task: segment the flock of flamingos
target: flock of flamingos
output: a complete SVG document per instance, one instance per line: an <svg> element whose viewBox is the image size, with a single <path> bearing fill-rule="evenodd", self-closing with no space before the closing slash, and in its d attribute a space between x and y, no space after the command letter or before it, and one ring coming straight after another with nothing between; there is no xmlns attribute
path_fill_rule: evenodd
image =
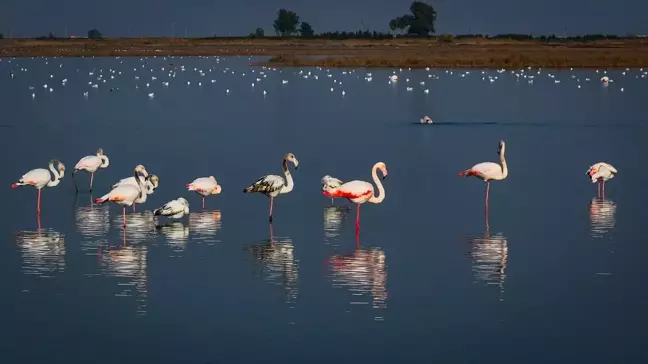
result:
<svg viewBox="0 0 648 364"><path fill-rule="evenodd" d="M321 179L323 195L332 198L345 198L357 205L356 224L356 233L360 229L360 206L366 202L380 204L385 198L385 190L376 172L380 170L383 181L387 176L387 165L383 162L377 162L371 169L372 178L378 190L378 196L374 192L374 185L365 181L356 180L345 183L336 178L326 175ZM131 206L135 211L135 205L144 203L149 195L158 187L158 176L148 173L143 165L137 165L134 170L134 175L123 179L112 186L111 191L99 198L95 198L95 203L112 202L123 206L123 222L126 227L126 207ZM246 193L260 193L270 198L269 221L272 222L274 197L293 191L294 182L287 163L291 162L296 170L300 164L293 153L287 153L282 160L282 168L284 176L269 174L261 177L242 191ZM55 187L60 183L66 170L65 166L60 160L50 160L49 170L44 168L32 169L22 176L12 187L29 186L36 188L38 194L37 203L37 214L40 215L41 191L44 187ZM485 203L486 209L488 209L490 182L505 179L509 173L505 157L505 143L501 140L497 146L501 164L490 162L479 163L466 170L459 172L459 176L473 176L486 182ZM75 166L72 175L78 193L75 177L77 172L84 171L91 174L89 188L91 192L95 173L98 169L109 167L109 158L104 154L102 149L98 149L96 154L82 157ZM598 183L598 197L604 198L605 190L605 182L617 175L617 171L611 164L599 162L589 167L587 174L593 183ZM193 191L201 195L203 209L206 196L220 194L222 189L213 176L198 178L186 185L188 191ZM165 216L169 218L178 219L189 213L189 202L181 197L168 203L153 211L155 216Z"/></svg>

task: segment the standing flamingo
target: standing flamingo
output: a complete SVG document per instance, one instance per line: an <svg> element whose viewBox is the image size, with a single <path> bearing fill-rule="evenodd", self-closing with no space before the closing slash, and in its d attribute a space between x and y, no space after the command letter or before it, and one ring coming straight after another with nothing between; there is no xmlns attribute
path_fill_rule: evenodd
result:
<svg viewBox="0 0 648 364"><path fill-rule="evenodd" d="M146 189L143 176L140 173L139 169L135 167L134 176L138 182L138 186L134 186L129 184L120 185L111 190L108 194L94 200L94 202L100 204L109 201L114 202L123 206L123 219L124 227L126 227L126 206L131 206L141 195L145 193Z"/></svg>
<svg viewBox="0 0 648 364"><path fill-rule="evenodd" d="M298 161L293 153L287 153L282 160L282 169L286 178L276 175L266 175L261 177L251 185L243 190L244 193L257 192L261 193L270 198L270 202L269 221L272 222L273 218L273 199L280 194L285 194L291 192L295 186L289 169L287 165L288 161L293 162L296 171L299 165Z"/></svg>
<svg viewBox="0 0 648 364"><path fill-rule="evenodd" d="M597 183L597 189L598 197L605 198L605 182L613 178L617 174L617 170L611 165L607 163L603 162L599 162L589 167L587 174L591 179L592 183Z"/></svg>
<svg viewBox="0 0 648 364"><path fill-rule="evenodd" d="M136 204L143 204L147 199L148 195L152 194L159 184L159 179L157 175L152 174L145 177L143 186L145 188L143 192L134 202L132 206L133 212L137 209L135 208Z"/></svg>
<svg viewBox="0 0 648 364"><path fill-rule="evenodd" d="M144 181L146 188L146 195L152 194L155 189L159 187L159 178L153 174L149 176L148 172L144 166L140 164L136 168L140 175L144 176ZM121 185L131 185L139 188L139 183L134 176L124 178L119 181L110 187L113 189ZM145 202L147 196L143 196L136 201L132 206L134 213L136 210L136 204Z"/></svg>
<svg viewBox="0 0 648 364"><path fill-rule="evenodd" d="M336 178L329 175L325 175L322 179L321 181L322 185L322 191L327 191L335 189L341 186L343 183L342 181ZM333 198L331 198L331 204L333 204Z"/></svg>
<svg viewBox="0 0 648 364"><path fill-rule="evenodd" d="M37 215L41 215L40 214L41 189L46 186L49 187L56 187L64 176L65 169L65 165L58 160L54 159L49 162L49 169L40 168L31 170L22 176L16 183L12 184L12 188L18 188L19 186L30 185L36 188L38 192L37 205ZM54 178L55 179L51 180L50 170ZM59 167L55 169L55 164Z"/></svg>
<svg viewBox="0 0 648 364"><path fill-rule="evenodd" d="M359 230L360 212L360 205L367 202L378 204L384 200L385 196L385 190L380 180L377 175L377 170L380 169L383 176L383 181L387 176L387 168L384 162L377 162L372 168L372 178L377 187L379 192L378 197L374 196L374 188L372 184L368 182L356 180L345 183L336 189L322 192L324 195L330 197L341 197L346 198L352 202L357 204L356 229L356 234Z"/></svg>
<svg viewBox="0 0 648 364"><path fill-rule="evenodd" d="M461 176L474 176L481 179L486 182L486 189L485 206L487 210L488 208L490 181L493 180L502 180L506 178L508 174L508 170L505 158L505 143L503 140L499 142L498 149L498 153L500 156L501 166L492 162L483 162L475 165L469 169L458 173Z"/></svg>
<svg viewBox="0 0 648 364"><path fill-rule="evenodd" d="M216 195L221 194L222 188L217 182L214 176L208 177L203 177L195 179L194 181L186 185L188 191L194 191L202 196L202 207L204 210L205 202L205 197L209 195Z"/></svg>
<svg viewBox="0 0 648 364"><path fill-rule="evenodd" d="M89 192L92 192L93 181L94 173L100 168L105 168L109 166L109 158L103 154L103 149L99 148L96 153L96 155L92 155L86 156L79 160L75 167L74 171L72 172L72 176L74 183L76 192L78 193L78 189L75 178L75 174L80 170L82 170L91 173L91 177L89 189Z"/></svg>

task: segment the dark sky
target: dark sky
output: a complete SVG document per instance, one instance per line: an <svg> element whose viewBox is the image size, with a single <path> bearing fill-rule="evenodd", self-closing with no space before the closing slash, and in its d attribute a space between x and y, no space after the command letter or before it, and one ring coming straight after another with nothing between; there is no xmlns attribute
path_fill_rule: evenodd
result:
<svg viewBox="0 0 648 364"><path fill-rule="evenodd" d="M107 36L171 36L174 22L176 36L183 36L186 28L189 37L217 35L246 35L259 26L272 33L272 23L278 9L283 7L296 12L302 21L309 21L318 32L338 29L355 30L363 25L368 28L386 32L390 18L406 13L411 0L331 0L327 1L305 0L106 0L1 0L0 5L0 31L8 37L11 29L14 36L41 36L51 31L58 35L64 35L66 23L69 35L86 35L89 29L96 27ZM430 2L438 11L437 33L504 33L565 34L603 33L628 34L648 34L648 0L436 0Z"/></svg>

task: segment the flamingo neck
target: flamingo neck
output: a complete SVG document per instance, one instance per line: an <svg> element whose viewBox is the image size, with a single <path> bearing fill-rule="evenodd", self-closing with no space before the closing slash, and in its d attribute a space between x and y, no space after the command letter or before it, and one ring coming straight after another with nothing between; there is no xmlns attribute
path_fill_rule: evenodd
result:
<svg viewBox="0 0 648 364"><path fill-rule="evenodd" d="M501 163L502 167L502 174L500 179L502 179L506 178L508 174L508 170L507 165L505 158L505 147L503 147L501 151L500 158Z"/></svg>
<svg viewBox="0 0 648 364"><path fill-rule="evenodd" d="M101 163L100 167L103 168L105 168L109 166L109 158L105 155L100 155L99 158L100 158L102 163Z"/></svg>
<svg viewBox="0 0 648 364"><path fill-rule="evenodd" d="M385 196L385 191L383 186L380 180L377 175L378 164L375 164L372 169L372 177L374 182L378 188L378 195L377 197L372 195L368 202L376 204L380 203L384 200Z"/></svg>
<svg viewBox="0 0 648 364"><path fill-rule="evenodd" d="M147 195L149 190L146 182L143 176L142 176L136 171L135 170L134 176L137 183L140 191L139 195L139 199L146 198Z"/></svg>
<svg viewBox="0 0 648 364"><path fill-rule="evenodd" d="M280 193L282 194L287 193L292 191L294 187L294 183L289 169L287 163L288 161L285 159L283 159L282 164L282 169L286 178L286 185L281 189Z"/></svg>
<svg viewBox="0 0 648 364"><path fill-rule="evenodd" d="M50 163L49 165L49 169L52 173L54 177L54 179L49 181L47 184L48 187L52 187L57 186L60 182L60 180L62 177L54 167L54 163Z"/></svg>

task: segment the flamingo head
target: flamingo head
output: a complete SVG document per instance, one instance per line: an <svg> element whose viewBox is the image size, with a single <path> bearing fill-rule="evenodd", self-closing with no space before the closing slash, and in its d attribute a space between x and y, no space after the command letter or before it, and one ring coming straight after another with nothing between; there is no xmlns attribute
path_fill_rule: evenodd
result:
<svg viewBox="0 0 648 364"><path fill-rule="evenodd" d="M383 176L383 181L387 176L388 174L386 164L383 162L378 162L376 165L377 168L381 171Z"/></svg>
<svg viewBox="0 0 648 364"><path fill-rule="evenodd" d="M297 159L293 153L289 153L285 155L284 160L289 161L293 163L295 167L295 169L298 169L299 163Z"/></svg>
<svg viewBox="0 0 648 364"><path fill-rule="evenodd" d="M153 174L149 175L151 176L147 176L147 178L151 183L153 187L153 191L154 190L159 186L159 178L157 175Z"/></svg>
<svg viewBox="0 0 648 364"><path fill-rule="evenodd" d="M60 178L62 178L66 169L65 165L60 161L56 159L52 159L49 164L53 166L53 165L57 165L57 169L60 175Z"/></svg>
<svg viewBox="0 0 648 364"><path fill-rule="evenodd" d="M498 145L498 155L502 155L505 150L505 142L502 140L501 139Z"/></svg>
<svg viewBox="0 0 648 364"><path fill-rule="evenodd" d="M143 165L140 164L135 167L135 171L139 174L140 174L146 177L147 175L148 177L148 173L146 169Z"/></svg>
<svg viewBox="0 0 648 364"><path fill-rule="evenodd" d="M222 190L222 187L220 185L216 185L215 189L213 190L211 194L214 195L220 194Z"/></svg>
<svg viewBox="0 0 648 364"><path fill-rule="evenodd" d="M188 207L189 204L188 201L184 198L181 197L177 199L178 202L184 206Z"/></svg>
<svg viewBox="0 0 648 364"><path fill-rule="evenodd" d="M102 156L104 153L102 148L98 148L96 153L98 157L99 156Z"/></svg>

